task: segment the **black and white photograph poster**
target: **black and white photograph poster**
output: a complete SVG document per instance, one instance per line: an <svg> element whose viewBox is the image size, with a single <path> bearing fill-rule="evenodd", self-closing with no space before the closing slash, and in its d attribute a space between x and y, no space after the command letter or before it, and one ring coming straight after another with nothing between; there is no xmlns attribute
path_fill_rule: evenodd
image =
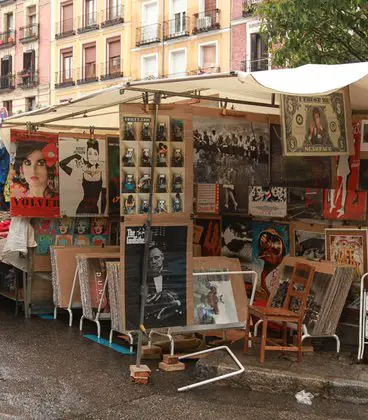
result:
<svg viewBox="0 0 368 420"><path fill-rule="evenodd" d="M287 211L289 219L321 219L323 214L323 189L305 188L288 188L288 204Z"/></svg>
<svg viewBox="0 0 368 420"><path fill-rule="evenodd" d="M106 140L92 139L59 138L60 198L60 211L62 216L87 216L106 215L107 207L107 194L106 187L107 183L106 166Z"/></svg>
<svg viewBox="0 0 368 420"><path fill-rule="evenodd" d="M269 160L269 144L270 128L269 124L254 123L238 118L226 118L196 117L193 120L194 162L194 178L196 183L218 183L229 186L235 184L260 185L267 185L269 176L268 172Z"/></svg>
<svg viewBox="0 0 368 420"><path fill-rule="evenodd" d="M254 186L249 188L249 214L253 216L262 217L273 217L282 218L286 217L287 213L287 189L283 187L268 187Z"/></svg>
<svg viewBox="0 0 368 420"><path fill-rule="evenodd" d="M290 229L291 255L297 257L302 257L310 260L321 261L326 259L325 244L325 229L328 225L316 223L311 224L300 222L292 222Z"/></svg>
<svg viewBox="0 0 368 420"><path fill-rule="evenodd" d="M144 324L146 328L154 328L178 326L183 326L187 324L187 252L188 226L153 226L152 231L152 236L149 247L148 263L147 294L145 305L145 315ZM140 296L144 250L145 227L125 227L125 240L123 254L125 297L125 322L127 330L135 330L139 329Z"/></svg>

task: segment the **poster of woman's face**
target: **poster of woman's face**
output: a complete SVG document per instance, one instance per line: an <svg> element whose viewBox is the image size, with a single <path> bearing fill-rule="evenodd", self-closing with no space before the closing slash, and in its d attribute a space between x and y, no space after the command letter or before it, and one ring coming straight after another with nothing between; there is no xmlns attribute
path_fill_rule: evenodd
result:
<svg viewBox="0 0 368 420"><path fill-rule="evenodd" d="M89 138L90 139L84 139L60 138L59 143L60 188L61 204L61 214L67 216L84 216L105 215L107 210L106 202L107 198L106 187L107 182L106 167L106 144L105 140Z"/></svg>
<svg viewBox="0 0 368 420"><path fill-rule="evenodd" d="M40 133L30 134L26 131L12 130L11 135L11 146L12 150L11 157L10 183L11 211L11 216L32 217L58 217L60 213L59 202L59 177L58 154L58 139L57 135L45 133Z"/></svg>

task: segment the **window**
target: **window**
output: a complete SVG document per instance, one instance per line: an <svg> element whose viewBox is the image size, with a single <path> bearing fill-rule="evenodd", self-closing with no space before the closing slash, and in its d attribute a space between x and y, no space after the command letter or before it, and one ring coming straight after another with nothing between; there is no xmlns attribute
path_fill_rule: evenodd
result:
<svg viewBox="0 0 368 420"><path fill-rule="evenodd" d="M170 77L182 77L186 75L186 50L184 49L180 49L182 50L170 51L169 56L169 69Z"/></svg>
<svg viewBox="0 0 368 420"><path fill-rule="evenodd" d="M84 70L83 79L88 79L95 78L96 76L96 45L94 42L93 44L89 44L84 46L83 48L84 56Z"/></svg>
<svg viewBox="0 0 368 420"><path fill-rule="evenodd" d="M25 99L26 101L26 111L31 111L36 109L36 98L34 97L29 97Z"/></svg>
<svg viewBox="0 0 368 420"><path fill-rule="evenodd" d="M73 68L72 70L73 64L73 52L72 48L70 48L61 51L61 55L60 76L60 83L64 83L71 82L73 79Z"/></svg>
<svg viewBox="0 0 368 420"><path fill-rule="evenodd" d="M247 70L253 71L266 70L268 69L268 50L267 45L264 41L262 37L259 33L250 33L250 66Z"/></svg>
<svg viewBox="0 0 368 420"><path fill-rule="evenodd" d="M4 89L9 88L13 86L12 67L12 56L6 56L1 59L1 85L0 87Z"/></svg>
<svg viewBox="0 0 368 420"><path fill-rule="evenodd" d="M23 53L23 70L35 70L35 52L36 51L33 50Z"/></svg>
<svg viewBox="0 0 368 420"><path fill-rule="evenodd" d="M119 9L118 0L108 0L108 12L107 16L109 20L112 20L119 17Z"/></svg>
<svg viewBox="0 0 368 420"><path fill-rule="evenodd" d="M7 100L9 101L3 101L3 107L7 109L8 115L9 116L11 116L13 113L13 105L11 100Z"/></svg>
<svg viewBox="0 0 368 420"><path fill-rule="evenodd" d="M157 39L158 35L158 24L157 26L158 18L158 11L157 2L150 2L148 3L143 3L142 8L142 27L143 25L141 36L141 41L148 41Z"/></svg>
<svg viewBox="0 0 368 420"><path fill-rule="evenodd" d="M153 54L155 55L143 56L142 55L141 70L141 78L144 79L150 79L157 78L158 76L158 58L157 54Z"/></svg>
<svg viewBox="0 0 368 420"><path fill-rule="evenodd" d="M27 8L28 24L30 26L32 26L36 25L36 6L32 6Z"/></svg>
<svg viewBox="0 0 368 420"><path fill-rule="evenodd" d="M204 45L200 46L199 55L199 63L200 71L203 72L211 72L216 70L218 64L217 59L217 44L213 43L214 44Z"/></svg>
<svg viewBox="0 0 368 420"><path fill-rule="evenodd" d="M5 15L5 24L6 32L14 30L14 26L13 13L9 13Z"/></svg>
<svg viewBox="0 0 368 420"><path fill-rule="evenodd" d="M170 26L170 30L171 34L176 34L184 32L189 28L186 28L186 1L184 0L172 0L172 20L173 24L171 25Z"/></svg>
<svg viewBox="0 0 368 420"><path fill-rule="evenodd" d="M108 59L107 68L106 70L107 74L111 75L112 74L116 74L121 72L120 53L121 49L120 38L114 38L112 39L107 41Z"/></svg>
<svg viewBox="0 0 368 420"><path fill-rule="evenodd" d="M63 33L65 33L73 31L73 2L66 2L68 3L63 3L61 7L61 22L62 20L61 31Z"/></svg>
<svg viewBox="0 0 368 420"><path fill-rule="evenodd" d="M96 24L95 7L95 1L93 0L85 0L85 26L88 27Z"/></svg>

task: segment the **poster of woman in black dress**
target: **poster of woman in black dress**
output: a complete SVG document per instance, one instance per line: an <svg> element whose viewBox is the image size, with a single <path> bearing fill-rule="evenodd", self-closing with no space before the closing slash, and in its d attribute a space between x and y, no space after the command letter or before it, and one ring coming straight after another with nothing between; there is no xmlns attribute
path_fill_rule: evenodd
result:
<svg viewBox="0 0 368 420"><path fill-rule="evenodd" d="M80 139L60 138L59 143L60 189L61 203L61 215L71 216L105 215L106 211L106 141L92 138L88 139Z"/></svg>

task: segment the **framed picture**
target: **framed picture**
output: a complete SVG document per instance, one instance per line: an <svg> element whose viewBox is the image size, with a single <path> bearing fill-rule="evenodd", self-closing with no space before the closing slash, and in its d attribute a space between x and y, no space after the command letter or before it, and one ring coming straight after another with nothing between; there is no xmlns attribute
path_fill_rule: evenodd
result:
<svg viewBox="0 0 368 420"><path fill-rule="evenodd" d="M351 113L349 95L349 90L345 89L328 95L320 96L301 96L281 95L281 115L283 138L283 147L284 155L289 156L329 156L348 155L351 151L352 138L351 133Z"/></svg>
<svg viewBox="0 0 368 420"><path fill-rule="evenodd" d="M288 188L288 196L287 213L289 219L321 219L323 212L323 190L321 189L308 188L304 189L298 188Z"/></svg>
<svg viewBox="0 0 368 420"><path fill-rule="evenodd" d="M365 152L368 151L368 120L362 120L361 123L361 141L360 150Z"/></svg>
<svg viewBox="0 0 368 420"><path fill-rule="evenodd" d="M326 256L328 260L342 264L348 264L354 266L356 271L357 276L361 277L367 270L367 229L339 229L326 229Z"/></svg>
<svg viewBox="0 0 368 420"><path fill-rule="evenodd" d="M191 312L187 307L188 297L191 292L191 277L192 269L190 257L192 252L192 225L164 225L160 224L152 226L152 236L149 249L149 266L147 284L148 292L145 304L145 317L144 324L146 328L154 328L176 326L185 326L192 319ZM134 330L139 329L140 299L145 233L145 228L141 226L122 225L122 245L123 289L125 329Z"/></svg>
<svg viewBox="0 0 368 420"><path fill-rule="evenodd" d="M193 117L194 166L194 179L196 183L207 183L211 184L218 183L225 185L243 184L252 185L267 185L269 180L268 168L269 154L269 141L270 129L268 124L250 122L240 118L227 118Z"/></svg>
<svg viewBox="0 0 368 420"><path fill-rule="evenodd" d="M294 222L290 224L290 249L291 247L290 255L296 257L302 257L309 260L320 261L326 259L325 244L326 239L325 234L325 229L327 226L323 224L311 224L299 222Z"/></svg>
<svg viewBox="0 0 368 420"><path fill-rule="evenodd" d="M286 217L287 213L287 189L282 187L266 187L254 186L249 188L249 214L253 216L264 217L275 217L282 218Z"/></svg>
<svg viewBox="0 0 368 420"><path fill-rule="evenodd" d="M10 196L11 206L10 210L11 216L24 217L33 217L56 218L60 216L59 188L58 147L58 136L54 134L38 132L29 134L27 131L17 130L11 130L11 165L9 174L10 182Z"/></svg>
<svg viewBox="0 0 368 420"><path fill-rule="evenodd" d="M102 216L107 214L107 176L106 153L106 141L101 139L83 138L66 138L60 137L59 142L60 191L61 199L61 212L62 216Z"/></svg>

